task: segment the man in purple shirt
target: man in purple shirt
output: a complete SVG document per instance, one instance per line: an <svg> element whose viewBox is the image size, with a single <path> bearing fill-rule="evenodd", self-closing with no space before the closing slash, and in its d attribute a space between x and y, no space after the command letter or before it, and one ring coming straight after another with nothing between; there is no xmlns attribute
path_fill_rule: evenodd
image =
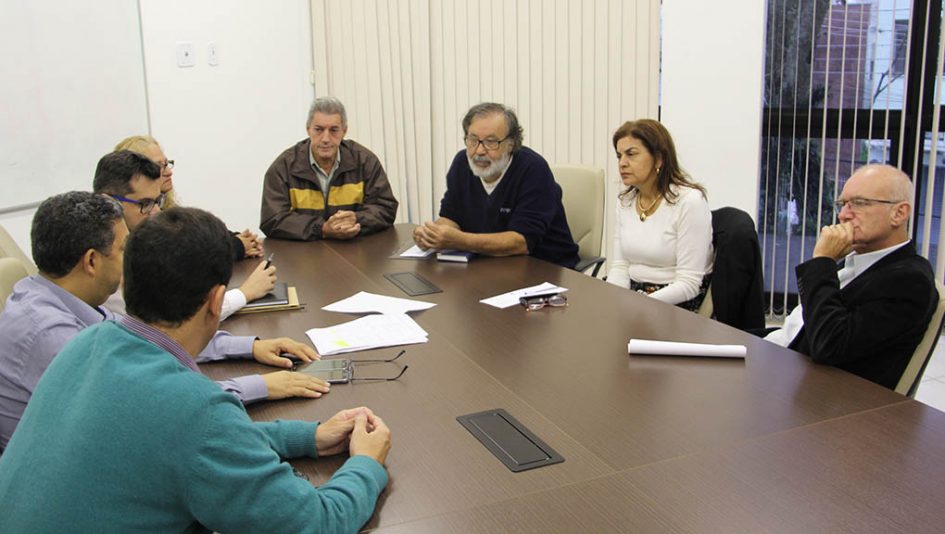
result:
<svg viewBox="0 0 945 534"><path fill-rule="evenodd" d="M121 205L106 196L83 192L72 192L52 197L41 204L34 216L31 233L33 258L41 274L18 281L0 316L0 450L5 448L40 378L60 349L82 329L116 316L101 306L121 283L124 245L129 232L123 218ZM252 357L265 364L283 367L291 367L291 361L279 355L285 351L307 361L318 357L310 347L286 338L259 340L249 336L234 336L219 330L197 361ZM234 394L246 403L267 398L274 399L296 396L317 397L329 390L326 383L303 374L282 372L241 377L220 383L222 388Z"/></svg>

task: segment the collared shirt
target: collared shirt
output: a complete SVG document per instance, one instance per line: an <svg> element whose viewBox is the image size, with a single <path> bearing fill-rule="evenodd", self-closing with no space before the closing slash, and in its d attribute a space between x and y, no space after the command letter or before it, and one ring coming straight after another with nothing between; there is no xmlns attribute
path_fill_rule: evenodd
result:
<svg viewBox="0 0 945 534"><path fill-rule="evenodd" d="M166 351L173 356L182 364L189 369L199 373L199 369L194 360L179 343L168 336L163 332L131 316L121 316L117 322L135 334Z"/></svg>
<svg viewBox="0 0 945 534"><path fill-rule="evenodd" d="M341 158L341 152L340 148L337 150L336 155L335 162L329 173L326 174L324 170L318 165L310 146L309 147L308 154L310 163L318 178L322 191L326 198L329 190L329 185L335 173L340 166Z"/></svg>
<svg viewBox="0 0 945 534"><path fill-rule="evenodd" d="M868 269L883 257L904 246L911 241L907 241L884 249L862 254L853 251L844 258L844 267L838 271L839 287L842 289L854 279ZM798 304L784 322L782 328L772 331L764 339L786 347L791 344L804 325L803 320L802 305Z"/></svg>
<svg viewBox="0 0 945 534"><path fill-rule="evenodd" d="M103 308L93 308L72 294L42 276L34 275L18 281L0 316L0 448L5 448L42 374L62 347L77 333L87 327L114 316Z"/></svg>
<svg viewBox="0 0 945 534"><path fill-rule="evenodd" d="M120 317L103 307L93 307L41 275L34 275L18 281L0 316L0 448L4 448L19 421L37 383L55 356L79 331L104 320ZM253 336L234 336L220 330L200 355L198 361L220 360L229 357L252 357ZM264 399L269 395L261 375L251 375L217 383L225 390L232 393L246 403Z"/></svg>

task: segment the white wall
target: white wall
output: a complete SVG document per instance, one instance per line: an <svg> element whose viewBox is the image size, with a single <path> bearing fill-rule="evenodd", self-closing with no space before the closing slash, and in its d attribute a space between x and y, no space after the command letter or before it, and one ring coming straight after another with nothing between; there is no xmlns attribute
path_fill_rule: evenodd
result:
<svg viewBox="0 0 945 534"><path fill-rule="evenodd" d="M124 0L104 0L92 3L80 3L55 0L32 2L25 0L4 0L0 26L0 80L0 223L29 255L29 227L36 205L48 196L70 190L90 189L95 163L119 138L148 129L144 76L137 4Z"/></svg>
<svg viewBox="0 0 945 534"><path fill-rule="evenodd" d="M143 28L142 43L129 42L127 46L144 48L151 133L161 141L169 158L177 159L176 188L184 204L206 208L220 216L232 229L257 228L263 172L279 152L304 135L305 112L314 94L309 77L312 66L312 34L308 0L257 1L253 0L139 0ZM755 216L757 200L764 20L763 1L739 0L723 4L690 0L666 0L663 4L662 119L676 139L684 167L709 187L711 206L735 205ZM29 223L33 210L0 215L0 221L27 252ZM174 62L177 41L192 41L196 47L197 66L179 69ZM216 41L222 54L220 67L206 65L208 41ZM92 10L73 19L74 25L91 28L99 25ZM590 156L592 164L603 156L606 169L610 154L606 143ZM542 129L532 117L527 139L536 142ZM100 142L106 151L118 140L102 138ZM553 159L586 159L582 143L582 153ZM613 126L629 117L627 112L613 118ZM519 109L526 118L529 108L526 104ZM80 171L90 177L93 168ZM75 126L85 136L89 131ZM574 108L562 112L575 114Z"/></svg>
<svg viewBox="0 0 945 534"><path fill-rule="evenodd" d="M30 238L30 229L33 215L37 209L34 207L0 214L0 224L10 235L27 256L32 257L31 253Z"/></svg>
<svg viewBox="0 0 945 534"><path fill-rule="evenodd" d="M758 0L733 0L726 2L708 2L704 0L667 0L663 2L661 105L661 121L672 133L683 167L697 180L708 187L710 207L735 206L747 212L756 220L758 202L765 18L765 2Z"/></svg>
<svg viewBox="0 0 945 534"><path fill-rule="evenodd" d="M308 0L283 0L276 2L249 0L140 0L146 76L152 132L170 159L175 159L175 190L183 205L207 209L223 219L231 229L258 228L263 175L275 157L291 144L305 137L305 118L314 93L310 80L312 61L310 10ZM181 68L176 65L176 44L191 41L195 48L196 66ZM207 45L214 41L220 50L220 66L208 66Z"/></svg>

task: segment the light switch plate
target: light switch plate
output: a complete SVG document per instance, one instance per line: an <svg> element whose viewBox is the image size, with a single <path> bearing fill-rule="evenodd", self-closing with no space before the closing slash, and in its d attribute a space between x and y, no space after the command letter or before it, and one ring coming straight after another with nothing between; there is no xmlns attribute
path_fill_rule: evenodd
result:
<svg viewBox="0 0 945 534"><path fill-rule="evenodd" d="M191 67L195 66L196 62L194 46L192 42L178 42L176 47L177 67Z"/></svg>
<svg viewBox="0 0 945 534"><path fill-rule="evenodd" d="M207 49L208 56L207 57L207 61L210 66L218 66L220 63L220 52L219 47L216 43L211 41L212 42L208 42Z"/></svg>

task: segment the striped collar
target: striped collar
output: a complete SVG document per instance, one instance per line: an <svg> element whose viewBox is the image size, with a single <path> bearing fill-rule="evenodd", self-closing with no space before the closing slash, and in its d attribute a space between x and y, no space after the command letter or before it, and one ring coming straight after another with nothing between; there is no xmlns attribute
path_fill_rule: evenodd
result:
<svg viewBox="0 0 945 534"><path fill-rule="evenodd" d="M124 315L119 318L117 322L132 333L161 348L172 355L183 365L192 371L199 372L193 357L188 354L180 344L159 330L148 324L128 315Z"/></svg>

